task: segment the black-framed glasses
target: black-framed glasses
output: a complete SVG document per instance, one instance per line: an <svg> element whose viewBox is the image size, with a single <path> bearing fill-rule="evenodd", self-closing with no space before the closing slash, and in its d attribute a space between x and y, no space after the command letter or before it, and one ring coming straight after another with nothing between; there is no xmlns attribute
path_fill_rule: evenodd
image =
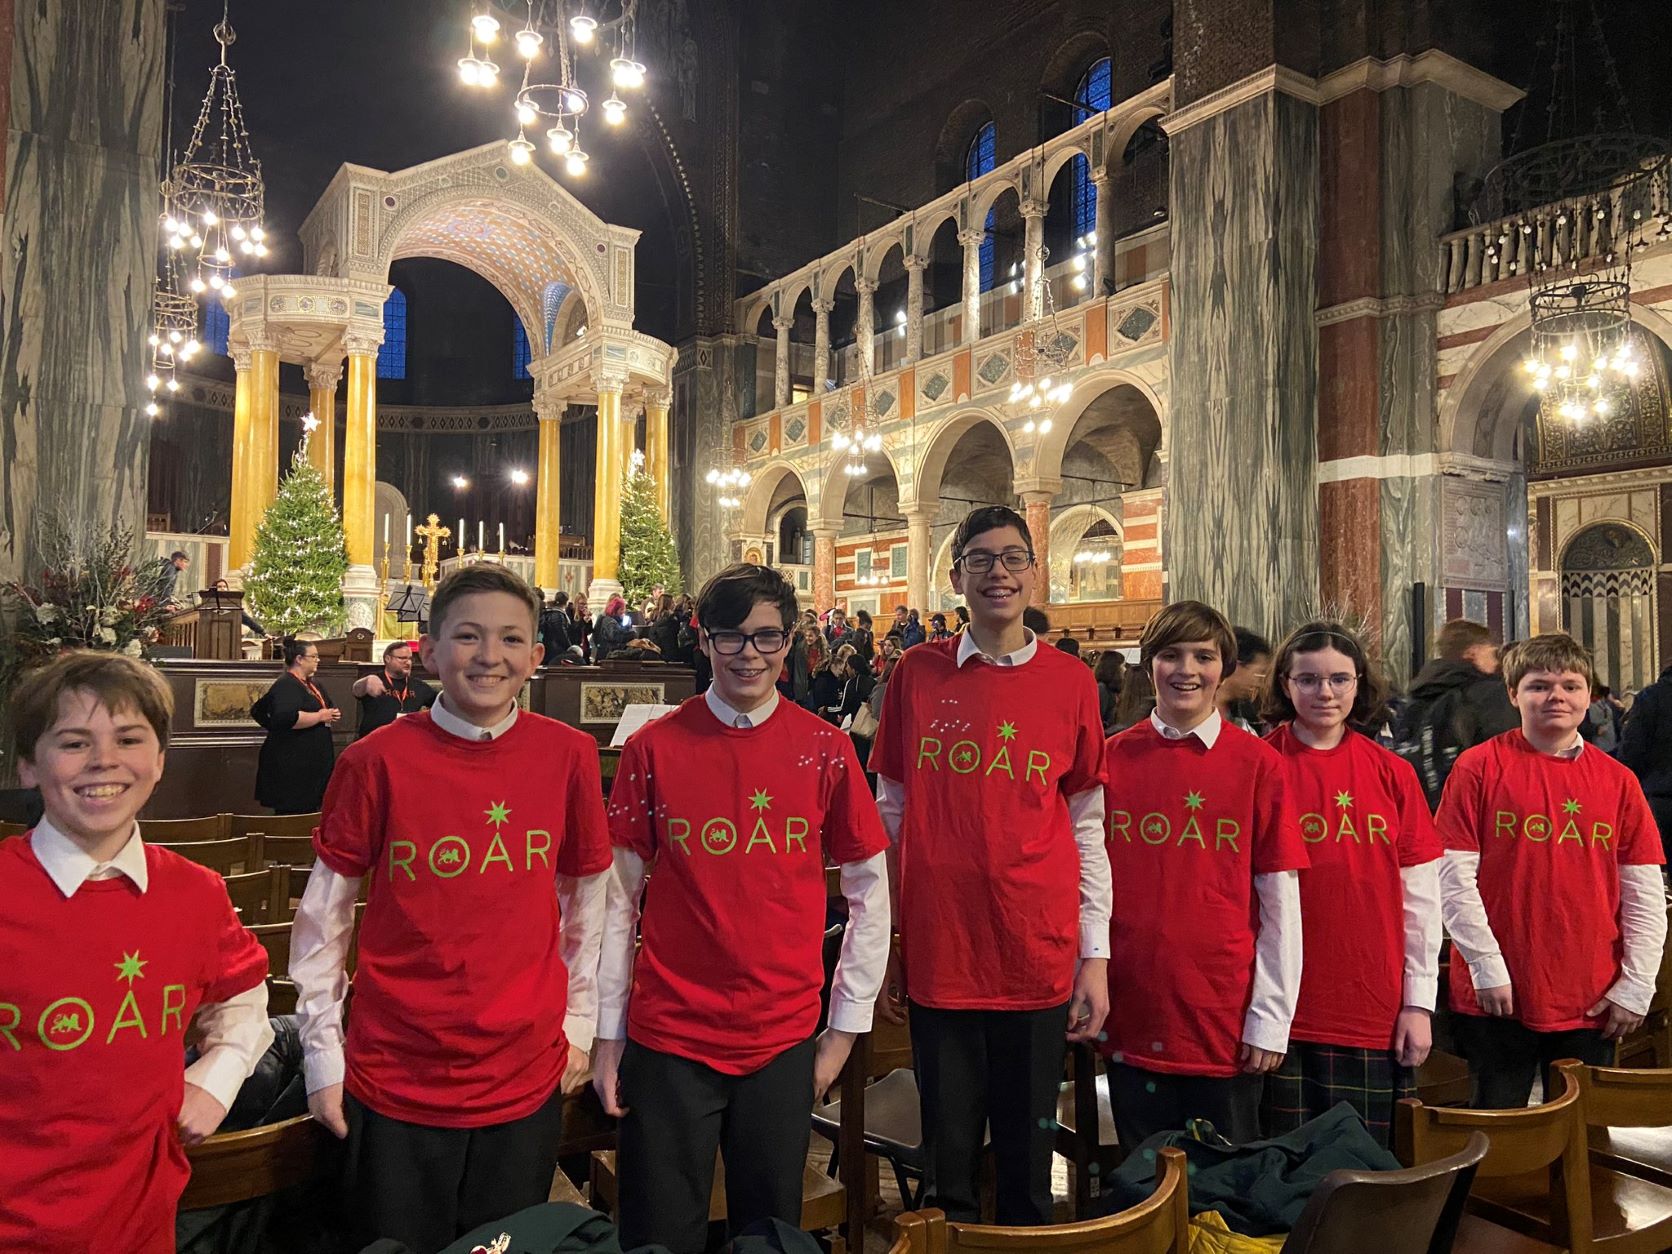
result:
<svg viewBox="0 0 1672 1254"><path fill-rule="evenodd" d="M1007 549L1000 553L994 553L982 550L966 551L955 564L968 573L983 574L991 571L996 561L1002 561L1006 570L1017 573L1027 570L1034 564L1035 556L1031 550L1019 549Z"/></svg>
<svg viewBox="0 0 1672 1254"><path fill-rule="evenodd" d="M765 655L775 654L783 649L788 641L788 633L781 629L764 629L751 633L721 630L708 633L709 643L716 652L723 655L735 655L741 652L746 644L752 644L758 653Z"/></svg>

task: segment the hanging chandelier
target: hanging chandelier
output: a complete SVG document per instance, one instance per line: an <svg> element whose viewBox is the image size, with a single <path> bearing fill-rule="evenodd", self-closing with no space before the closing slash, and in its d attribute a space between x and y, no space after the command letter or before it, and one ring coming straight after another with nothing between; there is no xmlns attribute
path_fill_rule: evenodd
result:
<svg viewBox="0 0 1672 1254"><path fill-rule="evenodd" d="M1074 341L1058 328L1057 312L1045 268L1048 251L1044 251L1040 260L1041 314L1019 329L1014 348L1014 380L1007 400L1014 414L1025 419L1022 430L1027 434L1047 434L1052 428L1052 413L1069 398L1073 387L1064 377L1070 369Z"/></svg>
<svg viewBox="0 0 1672 1254"><path fill-rule="evenodd" d="M144 408L147 416L156 417L161 413L157 393L173 394L181 390L176 374L177 367L190 360L200 351L201 345L197 337L197 304L195 298L180 291L181 260L178 253L165 247L159 256L159 272L153 297L151 329L148 339L151 355L150 367L145 382L152 396Z"/></svg>
<svg viewBox="0 0 1672 1254"><path fill-rule="evenodd" d="M733 461L724 466L711 468L706 474L706 482L718 491L717 504L725 511L735 510L742 507L742 495L747 489L752 479L751 474Z"/></svg>
<svg viewBox="0 0 1672 1254"><path fill-rule="evenodd" d="M585 175L590 159L581 138L581 119L591 111L592 99L579 82L576 53L612 46L616 54L609 62L610 94L596 106L606 126L618 127L627 119L627 103L618 93L640 91L646 84L647 68L636 59L636 0L618 0L616 15L606 21L587 13L585 1L529 0L519 17L495 8L490 0L472 0L467 54L457 62L461 83L476 89L492 89L498 85L501 69L492 58L492 49L505 37L522 65L519 85L511 106L518 133L509 142L511 161L519 165L531 164L538 146L528 131L543 132L548 149L574 178Z"/></svg>
<svg viewBox="0 0 1672 1254"><path fill-rule="evenodd" d="M213 292L224 301L236 294L231 282L235 267L265 257L264 188L260 162L253 156L233 72L226 57L236 37L223 4L223 19L212 30L221 50L189 142L163 185L165 207L162 225L166 247L186 259L183 268L187 292L195 296Z"/></svg>

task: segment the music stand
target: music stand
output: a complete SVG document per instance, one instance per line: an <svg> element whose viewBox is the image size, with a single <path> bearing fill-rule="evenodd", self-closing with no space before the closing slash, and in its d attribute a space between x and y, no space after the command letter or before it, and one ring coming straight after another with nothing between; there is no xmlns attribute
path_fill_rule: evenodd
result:
<svg viewBox="0 0 1672 1254"><path fill-rule="evenodd" d="M430 598L422 585L415 585L408 583L401 590L390 597L385 610L394 614L398 622L422 623L427 620L430 604Z"/></svg>

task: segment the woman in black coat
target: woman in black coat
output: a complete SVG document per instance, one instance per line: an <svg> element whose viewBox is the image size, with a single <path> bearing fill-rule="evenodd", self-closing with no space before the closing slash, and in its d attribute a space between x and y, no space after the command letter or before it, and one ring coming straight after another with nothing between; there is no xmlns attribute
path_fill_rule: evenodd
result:
<svg viewBox="0 0 1672 1254"><path fill-rule="evenodd" d="M319 811L334 764L333 728L342 713L312 681L320 663L317 645L310 641L286 640L284 646L286 671L252 707L252 716L268 731L259 754L255 796L258 803L270 807L275 814L305 814Z"/></svg>

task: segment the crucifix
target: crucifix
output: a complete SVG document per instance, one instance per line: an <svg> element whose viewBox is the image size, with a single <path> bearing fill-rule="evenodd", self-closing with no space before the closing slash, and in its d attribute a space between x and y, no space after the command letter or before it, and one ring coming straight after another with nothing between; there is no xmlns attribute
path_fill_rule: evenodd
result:
<svg viewBox="0 0 1672 1254"><path fill-rule="evenodd" d="M426 524L412 529L423 543L422 581L427 588L434 584L439 570L439 560L440 542L451 536L451 529L441 525L438 515L432 512L428 515Z"/></svg>

